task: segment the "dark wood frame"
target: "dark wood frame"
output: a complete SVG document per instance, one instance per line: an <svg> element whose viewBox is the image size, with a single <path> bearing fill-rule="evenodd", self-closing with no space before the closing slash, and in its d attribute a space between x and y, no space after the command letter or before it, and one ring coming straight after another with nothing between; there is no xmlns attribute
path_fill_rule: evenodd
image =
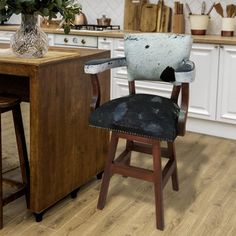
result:
<svg viewBox="0 0 236 236"><path fill-rule="evenodd" d="M161 147L160 141L155 139L146 138L139 136L127 134L111 131L111 138L109 148L108 158L107 158L103 177L101 187L97 208L102 209L104 208L109 186L110 179L113 174L120 174L120 175L132 177L155 183L154 184L156 214L156 225L157 229L163 230L164 228L163 190L171 176L173 190L178 191L179 189L175 146L174 142L167 142L167 147L165 148ZM178 103L180 93L181 94L180 109L184 112L184 116L180 116L178 122L178 135L184 136L186 129L186 121L188 112L189 96L189 83L183 83L180 85L173 85L173 87L170 99L176 103ZM133 151L149 154L153 155L153 170L148 170L143 168L135 167L130 165L131 153ZM93 94L91 106L92 111L99 107L101 96L100 87L97 75L91 75L91 77L93 88ZM116 151L119 138L126 139L126 146L124 151L119 156L115 158ZM135 81L131 81L129 84L129 94L135 94ZM169 159L164 168L162 170L161 161L161 156Z"/></svg>
<svg viewBox="0 0 236 236"><path fill-rule="evenodd" d="M30 114L30 194L30 199L29 210L35 213L36 221L41 221L44 213L47 209L69 194L74 198L79 188L90 179L97 175L100 177L100 173L104 170L105 158L108 152L109 132L105 130L97 130L88 126L88 119L90 112L91 92L92 88L89 75L84 73L84 66L86 62L91 60L110 57L110 52L96 49L86 49L50 48L48 57L41 58L36 60L32 59L20 59L10 55L0 57L0 93L8 93L15 94L20 97L22 101L29 102ZM99 74L102 95L101 103L109 100L110 92L110 71Z"/></svg>
<svg viewBox="0 0 236 236"><path fill-rule="evenodd" d="M20 99L16 100L16 104L13 105L4 98L3 103L3 107L0 106L0 229L4 228L3 227L3 206L4 206L18 198L24 195L26 196L26 202L28 208L30 203L29 200L29 193L30 174L28 157L25 137L21 111L20 104ZM8 111L12 111L15 130L17 144L19 159L22 178L22 182L17 181L3 177L2 172L2 154L1 131L1 114ZM3 197L3 182L11 186L16 188L17 190L13 193L4 198Z"/></svg>

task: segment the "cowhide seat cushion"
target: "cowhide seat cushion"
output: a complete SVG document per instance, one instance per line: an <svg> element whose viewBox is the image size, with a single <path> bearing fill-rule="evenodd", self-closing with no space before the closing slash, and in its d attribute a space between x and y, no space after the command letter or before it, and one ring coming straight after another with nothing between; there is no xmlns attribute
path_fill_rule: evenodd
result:
<svg viewBox="0 0 236 236"><path fill-rule="evenodd" d="M142 94L134 94L112 100L104 104L95 110L91 115L89 121L90 125L96 127L105 128L116 131L123 132L146 137L153 138L161 140L172 141L176 138L177 134L177 127L178 117L180 113L180 109L177 104L176 104L169 99L154 95Z"/></svg>

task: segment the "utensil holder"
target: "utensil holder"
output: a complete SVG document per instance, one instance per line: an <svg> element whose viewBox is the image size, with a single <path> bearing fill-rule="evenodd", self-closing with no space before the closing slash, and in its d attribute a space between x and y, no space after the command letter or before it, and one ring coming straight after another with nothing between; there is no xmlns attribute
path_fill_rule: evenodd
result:
<svg viewBox="0 0 236 236"><path fill-rule="evenodd" d="M193 35L205 35L208 27L209 19L210 17L207 15L202 15L192 14L194 15L190 15L190 19L191 33Z"/></svg>
<svg viewBox="0 0 236 236"><path fill-rule="evenodd" d="M233 36L234 34L235 19L231 17L232 18L227 17L223 17L222 20L221 32L221 36Z"/></svg>
<svg viewBox="0 0 236 236"><path fill-rule="evenodd" d="M182 14L176 14L174 15L173 16L173 27L172 29L173 33L181 33L179 34L185 33L185 22L184 15Z"/></svg>

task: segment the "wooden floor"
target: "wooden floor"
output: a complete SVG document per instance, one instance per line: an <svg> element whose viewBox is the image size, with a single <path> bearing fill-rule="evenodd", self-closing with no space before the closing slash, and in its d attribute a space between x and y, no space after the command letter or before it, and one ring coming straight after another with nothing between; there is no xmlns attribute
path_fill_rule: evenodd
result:
<svg viewBox="0 0 236 236"><path fill-rule="evenodd" d="M80 236L88 235L89 236L134 236L158 235L193 236L227 236L236 236L236 141L229 140L189 133L183 138L179 138L177 142L177 153L180 188L179 192L172 191L170 182L168 183L164 191L165 215L165 228L164 233L155 229L154 197L152 184L135 179L116 176L112 178L106 206L102 211L96 209L97 199L101 182L94 178L91 182L83 186L76 199L66 198L47 211L42 222L36 223L32 214L26 210L24 198L19 199L9 205L4 207L4 228L0 231L0 235L15 235L34 236L38 235L42 236L46 235L61 236L67 235ZM148 156L134 154L133 163L151 168L152 164L152 159Z"/></svg>

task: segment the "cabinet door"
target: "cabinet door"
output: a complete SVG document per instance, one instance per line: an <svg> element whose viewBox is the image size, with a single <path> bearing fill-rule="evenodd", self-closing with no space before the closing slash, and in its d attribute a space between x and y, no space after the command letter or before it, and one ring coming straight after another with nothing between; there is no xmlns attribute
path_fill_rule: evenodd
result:
<svg viewBox="0 0 236 236"><path fill-rule="evenodd" d="M228 123L236 124L236 76L235 72L236 64L236 46L230 46L226 45L228 46L222 46L220 50L220 57L219 76L218 97L217 116L217 120L220 121Z"/></svg>
<svg viewBox="0 0 236 236"><path fill-rule="evenodd" d="M210 120L216 120L216 108L217 92L218 70L219 47L217 45L209 44L193 44L190 59L195 62L196 68L196 77L194 82L190 86L190 92L189 115L191 117L198 118Z"/></svg>

